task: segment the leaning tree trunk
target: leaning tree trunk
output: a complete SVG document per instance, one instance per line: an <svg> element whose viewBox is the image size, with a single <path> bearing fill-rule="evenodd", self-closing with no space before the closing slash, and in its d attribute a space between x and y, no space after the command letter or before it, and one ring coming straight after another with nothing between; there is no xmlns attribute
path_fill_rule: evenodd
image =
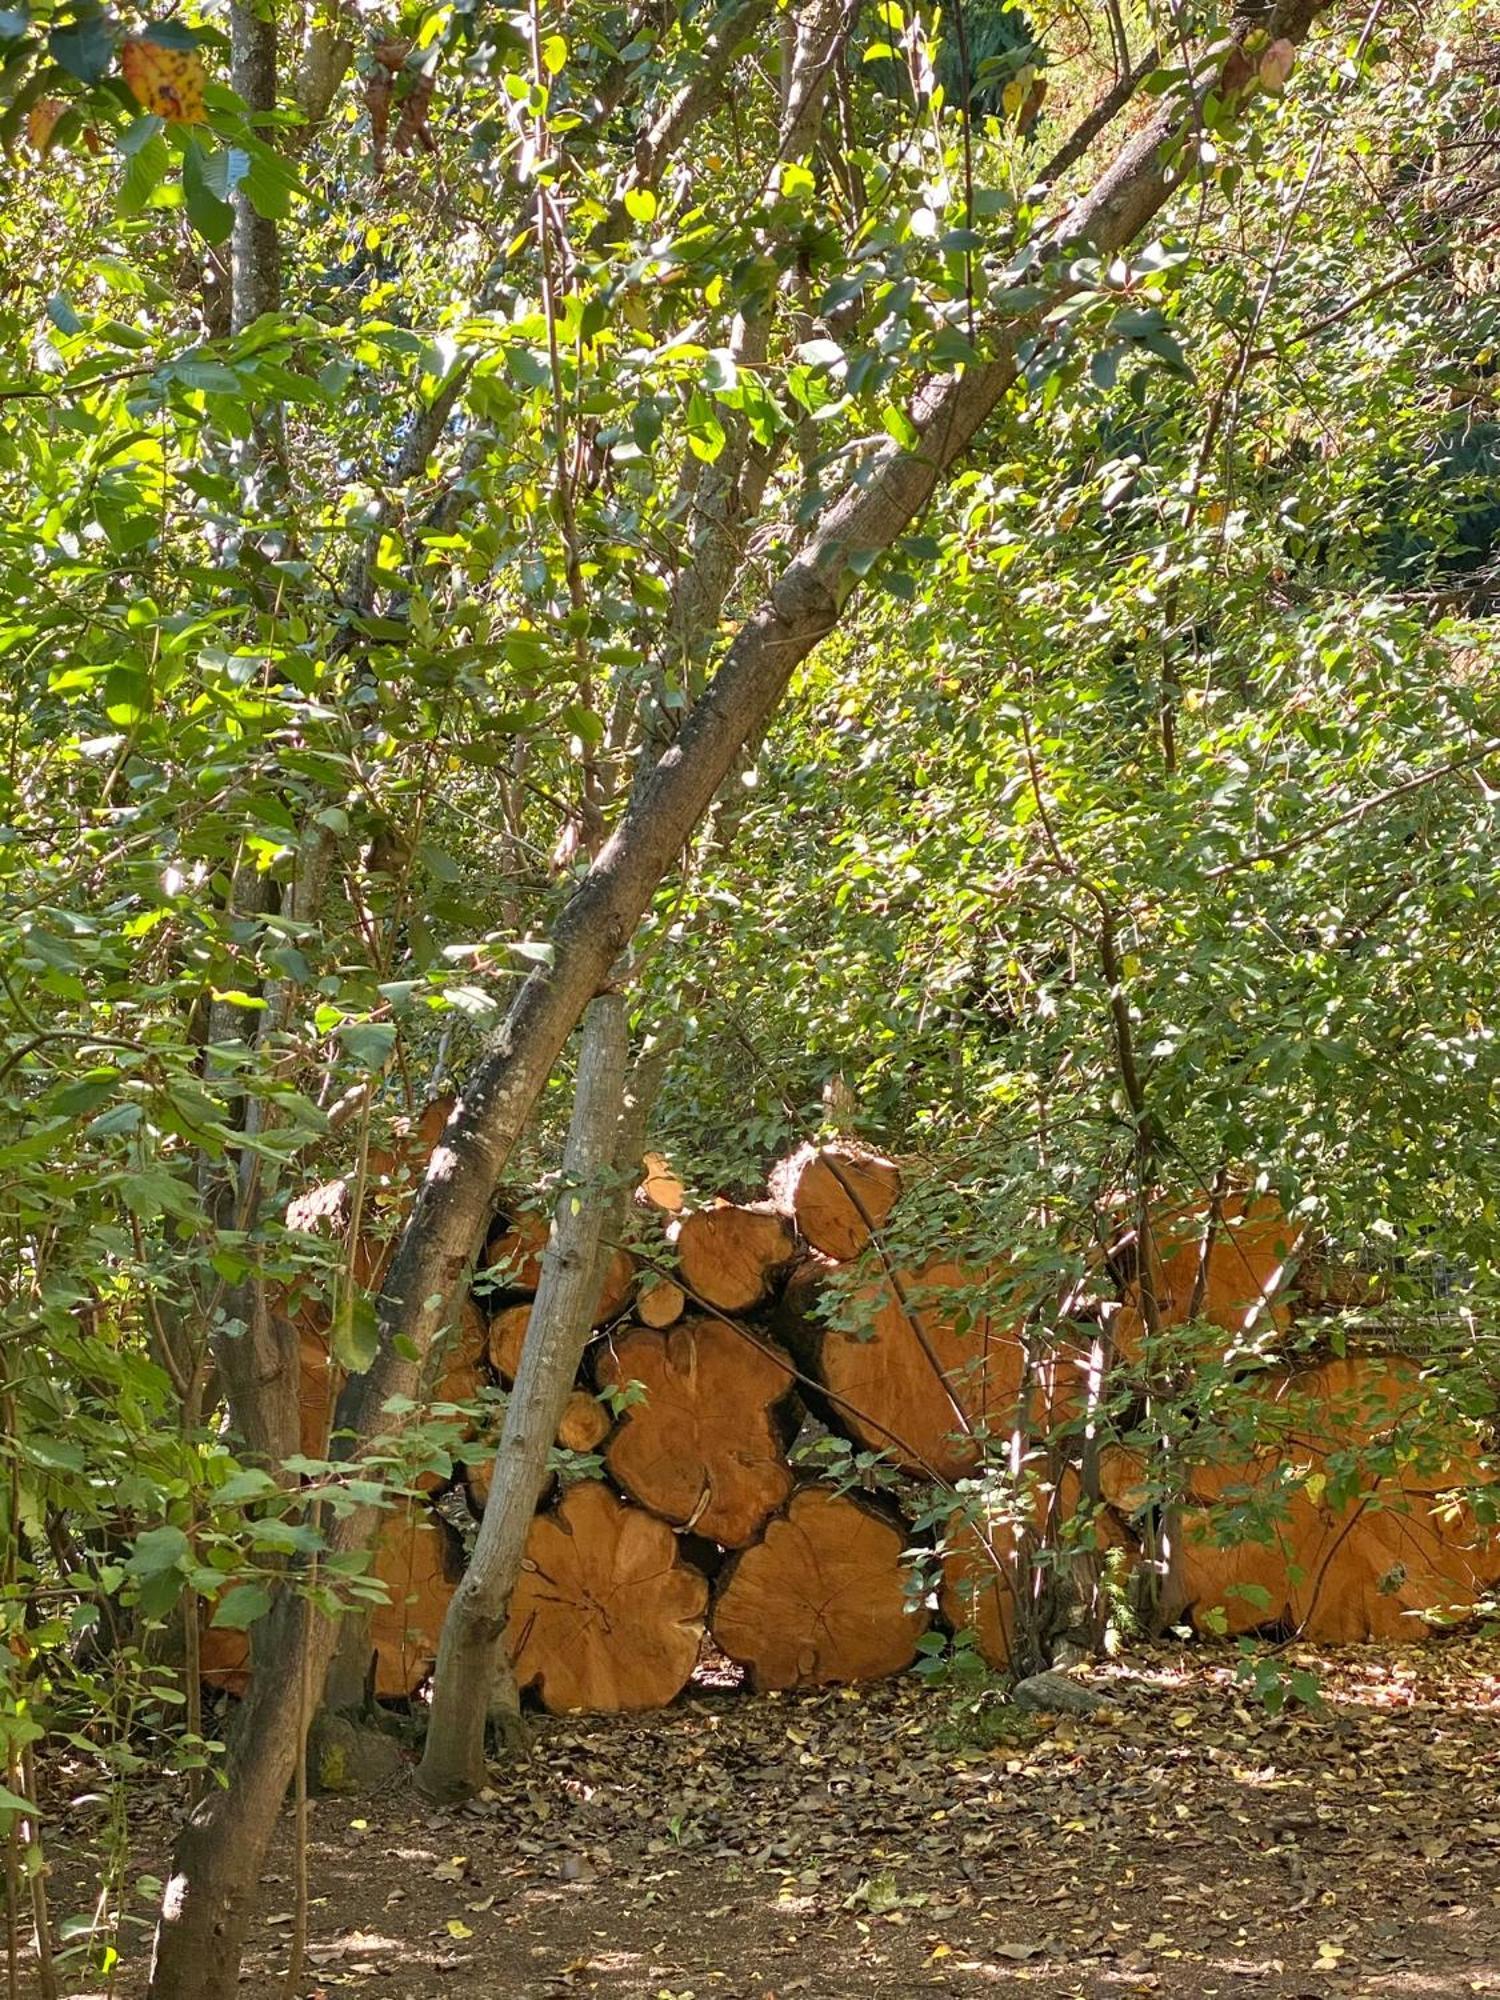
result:
<svg viewBox="0 0 1500 2000"><path fill-rule="evenodd" d="M563 1160L563 1187L491 1474L484 1515L468 1569L449 1607L442 1629L425 1751L417 1775L418 1788L430 1798L447 1801L473 1796L485 1783L485 1725L502 1649L507 1614L554 1440L579 1368L610 1248L605 1240L611 1217L620 1207L613 1182L627 1064L627 1002L613 992L593 999L585 1016L574 1108Z"/></svg>
<svg viewBox="0 0 1500 2000"><path fill-rule="evenodd" d="M1251 33L1302 42L1326 0L1279 0L1270 10L1236 17L1233 46L1126 143L1088 195L1070 208L1051 246L1057 276L1043 304L993 331L990 359L925 383L912 401L916 447L884 446L872 450L736 636L705 693L626 810L553 929L551 962L536 967L521 988L493 1052L480 1066L443 1138L382 1290L380 1350L369 1372L349 1385L338 1415L358 1443L378 1433L390 1398L412 1395L429 1345L441 1327L484 1231L491 1194L565 1043L747 744L767 727L797 667L837 625L859 581L919 516L1018 377L1020 345L1036 338L1046 312L1083 282L1066 274L1065 253L1084 246L1107 258L1127 246L1157 214L1179 182L1182 136L1194 130L1209 92L1234 105L1250 97L1256 68L1240 46ZM149 2000L234 2000L247 1907L232 1903L225 1876L199 1866L203 1843L184 1840L165 1896ZM259 1872L295 1760L295 1727L247 1747L235 1781L205 1806L240 1880ZM320 1614L309 1618L304 1638L316 1682L332 1657L337 1622ZM336 1525L334 1551L365 1547L372 1538L376 1509L360 1506ZM286 1663L293 1714L304 1661L299 1645Z"/></svg>
<svg viewBox="0 0 1500 2000"><path fill-rule="evenodd" d="M257 1632L256 1668L230 1734L223 1789L215 1788L191 1813L178 1836L155 1938L149 1988L150 2000L229 2000L237 1991L245 1934L259 1890L260 1865L298 1754L301 1717L300 1663L312 1610L306 1599L284 1590ZM258 1845L246 1850L244 1828L258 1836Z"/></svg>

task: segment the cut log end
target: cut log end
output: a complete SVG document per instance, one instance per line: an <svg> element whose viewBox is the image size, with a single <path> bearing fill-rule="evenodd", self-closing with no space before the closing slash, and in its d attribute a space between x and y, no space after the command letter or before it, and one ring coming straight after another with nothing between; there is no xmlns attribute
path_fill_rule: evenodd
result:
<svg viewBox="0 0 1500 2000"><path fill-rule="evenodd" d="M827 1391L829 1422L869 1449L888 1453L899 1466L919 1476L954 1478L972 1469L980 1451L979 1433L1011 1425L1024 1372L1024 1353L1017 1329L999 1324L984 1308L984 1275L943 1259L853 1289L840 1311L850 1330L834 1328L806 1309L808 1293L798 1285L799 1304L778 1322L797 1356Z"/></svg>
<svg viewBox="0 0 1500 2000"><path fill-rule="evenodd" d="M462 1551L455 1531L424 1504L414 1503L393 1517L382 1534L373 1569L386 1586L390 1602L377 1607L370 1624L375 1657L374 1678L376 1697L394 1699L413 1695L433 1669L446 1610L462 1571Z"/></svg>
<svg viewBox="0 0 1500 2000"><path fill-rule="evenodd" d="M520 1688L533 1688L549 1711L622 1712L664 1707L685 1687L698 1658L708 1591L706 1578L684 1558L670 1526L620 1498L601 1481L583 1481L568 1488L558 1503L533 1522L521 1575L513 1597L507 1638Z"/></svg>
<svg viewBox="0 0 1500 2000"><path fill-rule="evenodd" d="M638 1291L634 1308L635 1317L645 1326L660 1330L672 1325L684 1315L687 1303L683 1288L668 1276L647 1277Z"/></svg>
<svg viewBox="0 0 1500 2000"><path fill-rule="evenodd" d="M727 1564L716 1596L712 1618L713 1637L728 1657L742 1663L757 1689L787 1689L879 1678L908 1668L930 1619L927 1610L910 1599L902 1556L906 1538L902 1528L864 1500L814 1485L795 1494L785 1513L771 1520L761 1540Z"/></svg>
<svg viewBox="0 0 1500 2000"><path fill-rule="evenodd" d="M683 1217L676 1229L676 1246L680 1276L689 1299L731 1314L752 1311L765 1302L780 1277L796 1259L796 1245L791 1227L783 1216L768 1206L741 1206L725 1201Z"/></svg>
<svg viewBox="0 0 1500 2000"><path fill-rule="evenodd" d="M639 1381L646 1397L627 1408L605 1454L610 1474L632 1498L670 1521L732 1548L747 1544L792 1491L793 1477L784 1453L799 1420L791 1364L776 1350L717 1319L688 1319L665 1331L634 1328L602 1349L597 1373L602 1387L614 1389Z"/></svg>
<svg viewBox="0 0 1500 2000"><path fill-rule="evenodd" d="M856 1258L885 1225L901 1191L901 1173L893 1160L847 1141L820 1147L805 1145L778 1166L772 1177L772 1194L778 1208L792 1220L801 1236L816 1250L837 1261Z"/></svg>
<svg viewBox="0 0 1500 2000"><path fill-rule="evenodd" d="M637 1189L637 1199L640 1206L653 1208L664 1214L676 1215L684 1207L685 1193L683 1183L662 1154L648 1151L642 1158L642 1178Z"/></svg>
<svg viewBox="0 0 1500 2000"><path fill-rule="evenodd" d="M570 1393L556 1435L556 1446L578 1455L597 1452L609 1436L613 1419L598 1397L581 1388ZM466 1463L463 1468L463 1484L471 1510L478 1518L485 1511L492 1479L493 1463L492 1450Z"/></svg>

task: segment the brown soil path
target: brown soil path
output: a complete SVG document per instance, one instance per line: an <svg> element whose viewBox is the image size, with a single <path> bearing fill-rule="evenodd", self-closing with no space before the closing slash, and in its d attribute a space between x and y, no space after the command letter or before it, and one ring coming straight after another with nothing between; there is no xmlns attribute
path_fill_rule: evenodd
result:
<svg viewBox="0 0 1500 2000"><path fill-rule="evenodd" d="M638 1719L580 1719L540 1725L536 1753L469 1809L432 1813L400 1778L374 1799L323 1798L313 1805L311 1968L304 1996L366 1995L371 2000L848 2000L912 1994L1062 1996L1267 1996L1267 2000L1441 2000L1500 1993L1500 1645L1463 1639L1419 1650L1285 1656L1319 1674L1328 1706L1272 1718L1235 1683L1232 1654L1158 1649L1092 1675L1114 1706L1101 1719L1050 1724L966 1715L954 1695L907 1680L795 1698L699 1692L674 1710ZM284 1848L266 1885L245 1985L246 2000L272 2000L286 1959L291 1867ZM56 1893L67 1909L85 1906L90 1806L72 1806ZM113 1995L133 2000L142 1986L147 1907L142 1897ZM78 1977L69 1991L104 1996L106 1982ZM164 1853L164 1823L141 1830Z"/></svg>

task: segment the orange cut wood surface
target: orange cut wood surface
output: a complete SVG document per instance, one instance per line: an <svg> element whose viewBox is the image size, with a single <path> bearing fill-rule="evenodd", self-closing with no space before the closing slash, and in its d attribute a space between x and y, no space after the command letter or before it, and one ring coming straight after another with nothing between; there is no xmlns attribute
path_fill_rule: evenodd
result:
<svg viewBox="0 0 1500 2000"><path fill-rule="evenodd" d="M394 1514L381 1534L372 1570L386 1586L390 1602L376 1607L371 1622L371 1639L375 1654L375 1694L390 1700L414 1694L435 1664L443 1620L462 1568L461 1550L455 1532L422 1502L416 1500Z"/></svg>
<svg viewBox="0 0 1500 2000"><path fill-rule="evenodd" d="M665 1706L686 1686L698 1659L708 1594L706 1577L683 1557L673 1530L657 1517L621 1499L602 1481L583 1481L569 1487L556 1505L535 1518L512 1604L507 1639L520 1688L533 1688L549 1711L624 1712Z"/></svg>
<svg viewBox="0 0 1500 2000"><path fill-rule="evenodd" d="M1185 1494L1168 1557L1168 1610L1187 1611L1202 1628L1234 1634L1277 1622L1319 1643L1399 1642L1424 1636L1426 1612L1443 1616L1484 1596L1500 1575L1500 1538L1477 1518L1462 1490L1491 1485L1493 1473L1457 1414L1444 1411L1413 1365L1394 1357L1358 1356L1297 1373L1272 1373L1258 1387L1256 1432L1267 1441L1248 1456L1229 1441L1201 1435L1186 1447Z"/></svg>
<svg viewBox="0 0 1500 2000"><path fill-rule="evenodd" d="M851 1331L823 1327L816 1335L814 1374L830 1393L839 1423L869 1449L889 1452L906 1470L953 1479L972 1469L981 1454L980 1436L986 1431L1002 1437L1016 1419L1025 1358L1017 1325L999 1320L986 1308L984 1275L946 1259L936 1259L919 1268L857 1286L850 1297Z"/></svg>
<svg viewBox="0 0 1500 2000"><path fill-rule="evenodd" d="M1176 1210L1153 1219L1153 1272L1158 1321L1164 1330L1195 1322L1206 1322L1231 1336L1227 1342L1194 1345L1193 1352L1256 1353L1275 1340L1291 1320L1287 1293L1302 1230L1288 1220L1274 1198L1230 1195L1219 1204L1218 1219L1210 1226L1210 1207L1205 1203ZM1146 1335L1140 1285L1132 1282L1113 1321L1114 1350L1125 1360L1139 1360Z"/></svg>
<svg viewBox="0 0 1500 2000"><path fill-rule="evenodd" d="M794 1222L801 1236L817 1251L837 1261L857 1258L887 1221L901 1192L901 1173L895 1162L869 1149L846 1141L818 1147L805 1145L774 1169L771 1182L773 1201Z"/></svg>
<svg viewBox="0 0 1500 2000"><path fill-rule="evenodd" d="M778 1277L796 1260L796 1242L788 1221L768 1206L745 1206L722 1201L682 1217L675 1227L674 1238L680 1277L691 1304L701 1304L733 1314L754 1310L767 1299Z"/></svg>
<svg viewBox="0 0 1500 2000"><path fill-rule="evenodd" d="M859 1498L811 1485L796 1492L784 1513L772 1518L759 1541L730 1560L716 1590L711 1624L714 1638L727 1656L742 1663L756 1689L789 1689L883 1677L909 1667L931 1616L924 1605L911 1600L903 1554L906 1538L901 1526Z"/></svg>
<svg viewBox="0 0 1500 2000"><path fill-rule="evenodd" d="M794 1376L786 1358L719 1319L688 1318L664 1331L634 1327L606 1344L599 1355L598 1380L608 1390L639 1381L646 1398L626 1408L605 1453L609 1473L632 1498L674 1523L731 1548L746 1545L790 1494L794 1480L785 1453L797 1423Z"/></svg>

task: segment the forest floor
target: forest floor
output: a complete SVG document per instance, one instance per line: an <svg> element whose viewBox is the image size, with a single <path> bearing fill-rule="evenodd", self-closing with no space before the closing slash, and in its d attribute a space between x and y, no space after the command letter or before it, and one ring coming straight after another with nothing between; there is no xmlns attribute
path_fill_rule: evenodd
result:
<svg viewBox="0 0 1500 2000"><path fill-rule="evenodd" d="M1018 1996L1277 1996L1277 2000L1434 2000L1500 1993L1500 1646L1466 1638L1408 1650L1295 1651L1278 1662L1317 1673L1324 1702L1272 1717L1236 1679L1232 1652L1156 1648L1089 1675L1112 1706L1090 1720L1020 1718L908 1680L805 1695L756 1697L704 1687L657 1715L541 1721L532 1754L466 1809L431 1811L401 1776L372 1798L322 1797L311 1806L310 1971L299 1992L316 2000L792 2000L1012 1991ZM291 1925L292 1819L265 1881L242 1992L251 2000L279 1994ZM53 1903L86 1909L101 1806L80 1800L63 1810ZM144 1982L149 1882L136 1909L108 2000L135 2000ZM174 1807L164 1799L138 1816L140 1867L162 1870ZM106 1982L82 1979L64 1989L105 1999Z"/></svg>

